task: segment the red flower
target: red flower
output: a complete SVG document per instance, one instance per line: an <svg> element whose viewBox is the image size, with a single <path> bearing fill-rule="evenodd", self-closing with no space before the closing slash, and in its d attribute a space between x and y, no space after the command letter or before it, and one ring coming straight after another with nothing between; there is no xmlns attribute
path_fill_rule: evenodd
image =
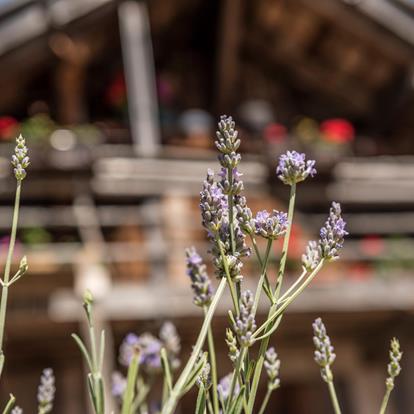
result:
<svg viewBox="0 0 414 414"><path fill-rule="evenodd" d="M14 137L18 124L17 120L15 118L8 116L2 116L4 117L0 117L0 139L10 139Z"/></svg>
<svg viewBox="0 0 414 414"><path fill-rule="evenodd" d="M353 125L345 119L329 119L321 123L320 127L320 131L323 137L328 141L336 143L344 143L349 142L353 140L355 135L355 131Z"/></svg>

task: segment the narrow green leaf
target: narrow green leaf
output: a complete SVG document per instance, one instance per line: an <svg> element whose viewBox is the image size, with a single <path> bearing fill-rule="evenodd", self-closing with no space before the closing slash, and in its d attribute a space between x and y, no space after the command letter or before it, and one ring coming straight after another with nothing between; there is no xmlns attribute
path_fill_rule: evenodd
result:
<svg viewBox="0 0 414 414"><path fill-rule="evenodd" d="M137 382L138 373L139 369L139 354L137 351L133 356L130 363L128 370L127 381L127 385L126 390L123 396L122 409L122 414L133 414L132 408L134 399L135 386Z"/></svg>
<svg viewBox="0 0 414 414"><path fill-rule="evenodd" d="M8 402L6 406L3 411L3 414L9 414L14 406L16 400L13 394L10 394L10 397Z"/></svg>
<svg viewBox="0 0 414 414"><path fill-rule="evenodd" d="M196 405L196 407L195 414L204 414L206 409L206 396L204 388L205 387L201 384L200 388L199 389Z"/></svg>
<svg viewBox="0 0 414 414"><path fill-rule="evenodd" d="M90 371L92 372L93 370L92 362L86 347L79 336L73 333L72 332L72 337L75 341L80 349L86 361Z"/></svg>
<svg viewBox="0 0 414 414"><path fill-rule="evenodd" d="M99 369L102 373L103 369L104 358L105 348L105 332L103 329L101 332L100 343L99 362Z"/></svg>

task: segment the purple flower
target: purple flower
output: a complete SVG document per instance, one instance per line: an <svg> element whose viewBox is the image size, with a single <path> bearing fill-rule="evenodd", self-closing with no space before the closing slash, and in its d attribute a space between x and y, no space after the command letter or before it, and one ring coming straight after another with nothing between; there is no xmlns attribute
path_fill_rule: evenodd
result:
<svg viewBox="0 0 414 414"><path fill-rule="evenodd" d="M119 372L114 372L112 375L112 386L111 390L114 397L122 397L126 389L127 383L127 381L125 377Z"/></svg>
<svg viewBox="0 0 414 414"><path fill-rule="evenodd" d="M253 220L256 234L268 239L276 239L285 234L288 226L288 221L286 213L275 210L271 213L270 213L265 210L258 212L254 220Z"/></svg>
<svg viewBox="0 0 414 414"><path fill-rule="evenodd" d="M279 179L284 183L288 185L292 185L300 182L305 180L309 175L312 177L316 174L315 164L315 160L310 160L306 161L306 157L305 154L294 151L288 151L280 156L278 165L276 169L276 173Z"/></svg>
<svg viewBox="0 0 414 414"><path fill-rule="evenodd" d="M221 378L217 387L217 389L219 396L220 400L226 402L230 395L230 392L233 373L228 373L225 377ZM234 392L233 396L238 394L240 390L240 387L237 381L236 384L234 388Z"/></svg>
<svg viewBox="0 0 414 414"><path fill-rule="evenodd" d="M202 307L208 305L211 301L213 290L211 284L211 282L206 270L206 267L200 255L199 255L194 247L186 249L187 265L187 274L191 280L191 286L193 290L194 294L193 302L198 306Z"/></svg>
<svg viewBox="0 0 414 414"><path fill-rule="evenodd" d="M159 335L160 340L161 340L166 351L172 368L174 369L179 367L180 363L178 356L181 350L181 341L176 328L174 324L170 321L166 321L161 327Z"/></svg>
<svg viewBox="0 0 414 414"><path fill-rule="evenodd" d="M338 254L344 243L344 237L349 234L345 229L346 223L341 216L341 207L339 203L333 202L330 211L329 216L323 227L321 228L320 233L319 248L321 257L327 260L335 260L340 257Z"/></svg>
<svg viewBox="0 0 414 414"><path fill-rule="evenodd" d="M216 133L216 139L215 144L218 150L223 154L229 154L237 152L240 145L240 139L238 139L238 133L235 127L235 123L231 116L222 115L218 124L218 130Z"/></svg>
<svg viewBox="0 0 414 414"><path fill-rule="evenodd" d="M240 229L246 234L251 235L254 233L255 224L253 218L251 209L247 206L247 202L246 197L242 196L236 196L235 199L236 213L236 217L238 221Z"/></svg>
<svg viewBox="0 0 414 414"><path fill-rule="evenodd" d="M242 293L241 298L240 309L240 313L235 322L236 322L234 329L239 339L239 342L242 347L247 347L251 346L253 342L251 337L256 328L256 324L253 312L253 307L254 301L252 292L249 290L247 290Z"/></svg>
<svg viewBox="0 0 414 414"><path fill-rule="evenodd" d="M202 224L210 233L211 231L215 235L222 225L224 211L227 205L227 198L223 193L221 189L214 180L214 173L212 170L208 170L206 179L203 184L203 188L200 194L200 206L202 217Z"/></svg>
<svg viewBox="0 0 414 414"><path fill-rule="evenodd" d="M312 325L314 333L313 341L315 346L314 358L316 363L321 367L321 374L324 381L329 382L333 380L332 375L330 368L330 365L332 365L336 357L334 352L334 348L331 343L329 336L327 334L326 328L321 319L322 318L317 318Z"/></svg>
<svg viewBox="0 0 414 414"><path fill-rule="evenodd" d="M129 333L121 344L119 360L122 365L128 367L131 361L133 356L136 352L140 352L140 360L139 362L143 369L149 372L155 372L160 370L161 366L161 361L160 352L162 347L162 343L159 340L149 333L145 333L139 336Z"/></svg>

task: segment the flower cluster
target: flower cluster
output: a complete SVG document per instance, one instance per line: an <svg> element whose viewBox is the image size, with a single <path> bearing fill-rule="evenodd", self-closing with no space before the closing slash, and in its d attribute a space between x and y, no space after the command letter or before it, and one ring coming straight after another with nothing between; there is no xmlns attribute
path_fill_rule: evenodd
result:
<svg viewBox="0 0 414 414"><path fill-rule="evenodd" d="M390 361L388 365L388 372L389 376L386 380L386 386L388 390L392 390L394 387L394 379L400 374L401 370L400 362L402 357L402 353L400 350L400 346L399 342L395 337L391 341L391 346L389 354L390 356Z"/></svg>
<svg viewBox="0 0 414 414"><path fill-rule="evenodd" d="M252 235L255 230L255 226L253 217L251 209L247 205L247 201L245 196L241 195L235 196L236 217L238 221L240 228L245 234Z"/></svg>
<svg viewBox="0 0 414 414"><path fill-rule="evenodd" d="M23 410L18 406L16 406L12 409L11 414L23 414Z"/></svg>
<svg viewBox="0 0 414 414"><path fill-rule="evenodd" d="M270 390L274 390L280 387L279 371L280 369L280 360L273 346L266 351L264 364L268 377L268 386Z"/></svg>
<svg viewBox="0 0 414 414"><path fill-rule="evenodd" d="M309 241L305 252L302 256L302 265L305 270L309 272L314 271L317 266L319 263L321 258L320 255L320 250L317 242L315 241Z"/></svg>
<svg viewBox="0 0 414 414"><path fill-rule="evenodd" d="M234 170L240 162L241 158L240 154L237 151L240 145L240 141L237 130L235 128L235 123L232 118L225 115L222 115L218 124L218 130L216 133L217 141L216 139L215 144L220 153L219 157L219 161L222 167L234 173ZM230 187L232 187L232 183L230 183Z"/></svg>
<svg viewBox="0 0 414 414"><path fill-rule="evenodd" d="M240 345L243 347L248 347L252 345L252 335L256 328L256 324L254 316L253 309L254 300L252 292L249 290L247 290L242 293L241 297L240 306L240 313L236 320L234 329L238 337Z"/></svg>
<svg viewBox="0 0 414 414"><path fill-rule="evenodd" d="M200 255L199 255L194 247L192 247L186 250L187 274L191 280L191 286L193 290L194 294L193 301L195 305L202 307L206 306L210 304L213 291L210 279L207 274L206 267Z"/></svg>
<svg viewBox="0 0 414 414"><path fill-rule="evenodd" d="M220 401L226 402L230 395L232 378L233 377L232 373L230 373L220 379L217 389L219 396ZM240 389L238 382L236 382L236 384L234 388L234 395L236 395L239 393Z"/></svg>
<svg viewBox="0 0 414 414"><path fill-rule="evenodd" d="M258 212L253 220L256 234L265 238L274 240L285 234L288 226L288 217L286 213L275 210L271 213L265 210Z"/></svg>
<svg viewBox="0 0 414 414"><path fill-rule="evenodd" d="M44 414L48 413L52 411L54 398L55 394L55 378L52 369L49 368L44 370L41 376L40 380L40 384L38 388L37 398L38 402L38 414Z"/></svg>
<svg viewBox="0 0 414 414"><path fill-rule="evenodd" d="M309 175L312 177L316 174L315 164L315 160L306 160L305 154L294 151L288 151L280 156L278 165L276 169L276 173L279 179L285 184L289 185L293 185L300 182L305 180Z"/></svg>
<svg viewBox="0 0 414 414"><path fill-rule="evenodd" d="M327 260L335 260L339 258L338 254L344 243L344 237L349 234L345 229L346 224L341 215L341 207L339 203L333 202L330 210L329 217L320 231L320 238L319 242L320 256Z"/></svg>
<svg viewBox="0 0 414 414"><path fill-rule="evenodd" d="M314 321L313 326L313 330L314 334L313 341L316 349L314 353L314 358L316 363L320 366L321 370L321 375L325 382L329 382L333 380L332 371L331 373L330 367L334 361L336 357L334 352L334 348L331 343L330 339L327 333L325 326L320 317Z"/></svg>
<svg viewBox="0 0 414 414"><path fill-rule="evenodd" d="M113 396L116 397L122 397L126 389L127 385L127 381L126 378L119 372L117 371L112 374L112 386L111 391Z"/></svg>
<svg viewBox="0 0 414 414"><path fill-rule="evenodd" d="M214 173L210 168L207 172L207 176L203 184L202 190L200 193L200 206L203 226L210 232L212 237L215 237L222 225L224 218L225 211L227 207L227 200L222 190L214 180Z"/></svg>
<svg viewBox="0 0 414 414"><path fill-rule="evenodd" d="M200 388L201 386L206 390L210 389L211 384L211 368L209 363L207 362L201 372L197 379L197 384Z"/></svg>
<svg viewBox="0 0 414 414"><path fill-rule="evenodd" d="M180 350L180 341L174 325L167 321L161 328L160 333L160 340L148 332L138 336L132 333L126 336L120 347L119 361L121 365L128 367L135 353L139 352L140 358L139 363L144 372L151 373L156 373L160 372L162 367L161 362L161 350L163 347L166 349L172 368L176 368L179 364L177 357Z"/></svg>
<svg viewBox="0 0 414 414"><path fill-rule="evenodd" d="M12 160L11 162L14 167L14 175L18 181L22 181L26 176L26 171L25 169L29 166L30 162L29 161L29 157L27 156L28 150L25 143L25 139L20 135L16 140L15 154L12 156Z"/></svg>
<svg viewBox="0 0 414 414"><path fill-rule="evenodd" d="M237 346L237 340L233 332L230 328L226 328L226 338L225 340L227 345L229 349L229 351L228 355L230 359L234 364L239 356L239 350Z"/></svg>

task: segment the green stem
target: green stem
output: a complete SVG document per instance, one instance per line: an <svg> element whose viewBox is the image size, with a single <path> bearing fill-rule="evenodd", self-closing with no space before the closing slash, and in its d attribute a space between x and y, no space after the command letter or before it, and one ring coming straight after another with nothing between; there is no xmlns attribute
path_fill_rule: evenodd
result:
<svg viewBox="0 0 414 414"><path fill-rule="evenodd" d="M283 295L279 298L278 303L279 304L283 303L288 297L297 287L302 281L305 277L307 273L308 272L304 269L302 273L299 278L295 281Z"/></svg>
<svg viewBox="0 0 414 414"><path fill-rule="evenodd" d="M217 378L217 371L216 358L214 341L212 329L211 324L208 328L207 339L208 340L209 356L211 369L212 387L212 395L214 411L214 414L219 414L219 404L217 388L218 381ZM205 317L208 309L204 307Z"/></svg>
<svg viewBox="0 0 414 414"><path fill-rule="evenodd" d="M266 271L270 254L271 248L273 241L272 239L269 239L267 245L265 256L261 267L261 275L258 284L255 296L252 313L255 317L263 286L264 280L266 275Z"/></svg>
<svg viewBox="0 0 414 414"><path fill-rule="evenodd" d="M332 381L328 381L328 384L329 392L331 400L334 410L335 414L341 414L341 411L336 393L334 384L332 379Z"/></svg>
<svg viewBox="0 0 414 414"><path fill-rule="evenodd" d="M264 277L264 290L272 304L273 304L273 295L269 280L268 279L267 272L266 270ZM263 260L259 251L256 240L253 236L254 235L250 234L250 238L257 258L261 269L262 269L263 264Z"/></svg>
<svg viewBox="0 0 414 414"><path fill-rule="evenodd" d="M287 255L289 244L291 230L293 221L293 217L296 193L296 183L291 186L288 213L288 227L284 239L277 280L274 298L274 303L269 310L268 317L273 315L277 309L277 300L279 297L281 287L286 264ZM248 409L246 414L249 414L253 412L254 405L261 374L267 349L269 344L270 336L268 336L261 341L258 357L253 376L252 385L248 403ZM271 330L271 326L268 326L267 330Z"/></svg>
<svg viewBox="0 0 414 414"><path fill-rule="evenodd" d="M296 184L292 184L291 186L289 203L288 212L288 227L285 235L283 244L282 251L278 273L275 293L274 297L276 303L279 297L284 275L285 271L286 264L289 244L294 212L296 193Z"/></svg>
<svg viewBox="0 0 414 414"><path fill-rule="evenodd" d="M297 290L288 298L284 300L283 304L274 312L272 314L255 332L252 336L253 338L257 337L259 333L266 329L270 326L271 328L272 321L282 314L291 303L298 297L314 278L320 270L324 263L324 259L322 259L317 266L313 271Z"/></svg>
<svg viewBox="0 0 414 414"><path fill-rule="evenodd" d="M3 414L9 414L14 406L16 401L14 395L10 394L10 397L8 402L6 406L3 411Z"/></svg>
<svg viewBox="0 0 414 414"><path fill-rule="evenodd" d="M171 393L170 396L162 410L162 414L172 414L174 411L183 387L184 387L200 352L206 338L211 321L217 306L225 289L227 282L227 278L222 278L206 315L197 340L190 357Z"/></svg>
<svg viewBox="0 0 414 414"><path fill-rule="evenodd" d="M260 409L258 414L264 414L272 392L272 390L268 387L266 394L264 398Z"/></svg>
<svg viewBox="0 0 414 414"><path fill-rule="evenodd" d="M18 180L16 190L11 233L8 252L4 273L3 281L3 285L1 297L0 308L0 356L4 356L3 347L4 336L5 326L7 305L8 295L8 286L10 274L10 271L13 255L16 237L17 228L19 212L21 189L21 180ZM3 368L4 358L1 358L0 371L0 376Z"/></svg>
<svg viewBox="0 0 414 414"><path fill-rule="evenodd" d="M230 389L229 396L227 400L226 408L226 412L230 406L233 399L235 387L238 379L239 379L239 374L241 369L242 363L243 362L247 352L247 348L243 347L241 350L237 359L235 369L233 373ZM242 383L240 383L240 386L242 386Z"/></svg>
<svg viewBox="0 0 414 414"><path fill-rule="evenodd" d="M217 237L217 244L219 247L220 252L227 281L230 291L233 303L233 305L237 315L239 315L239 303L233 282L230 273L226 256L225 255L221 241Z"/></svg>
<svg viewBox="0 0 414 414"><path fill-rule="evenodd" d="M388 403L392 389L387 388L384 396L382 402L379 414L385 414Z"/></svg>

